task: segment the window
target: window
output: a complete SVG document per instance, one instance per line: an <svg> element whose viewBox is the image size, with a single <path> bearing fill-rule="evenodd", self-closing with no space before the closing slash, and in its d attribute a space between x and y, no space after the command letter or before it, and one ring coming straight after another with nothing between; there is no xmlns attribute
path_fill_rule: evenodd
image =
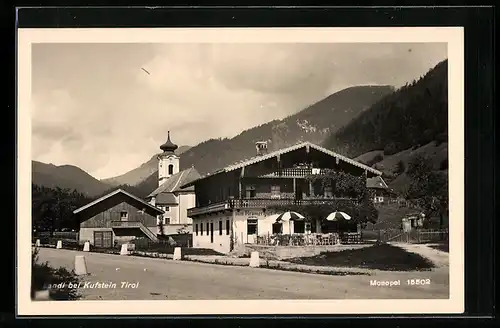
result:
<svg viewBox="0 0 500 328"><path fill-rule="evenodd" d="M170 208L169 206L164 206L164 211L167 212L171 209Z"/></svg>
<svg viewBox="0 0 500 328"><path fill-rule="evenodd" d="M293 222L293 226L294 230L293 233L305 233L305 222L303 221L295 221Z"/></svg>
<svg viewBox="0 0 500 328"><path fill-rule="evenodd" d="M280 198L280 186L278 185L274 185L272 186L271 187L271 198L274 199Z"/></svg>
<svg viewBox="0 0 500 328"><path fill-rule="evenodd" d="M277 234L282 233L283 229L283 227L282 223L273 223L272 228L272 232L273 234Z"/></svg>
<svg viewBox="0 0 500 328"><path fill-rule="evenodd" d="M219 221L219 235L222 235L222 221Z"/></svg>
<svg viewBox="0 0 500 328"><path fill-rule="evenodd" d="M255 198L256 194L255 187L250 185L249 185L245 187L246 189L246 198Z"/></svg>
<svg viewBox="0 0 500 328"><path fill-rule="evenodd" d="M124 211L120 212L120 217L121 221L126 221L128 218L128 212Z"/></svg>
<svg viewBox="0 0 500 328"><path fill-rule="evenodd" d="M168 174L171 175L173 174L173 164L170 164L168 167Z"/></svg>
<svg viewBox="0 0 500 328"><path fill-rule="evenodd" d="M331 197L329 198L333 197L333 191L331 186L325 186L324 191L324 196L327 197Z"/></svg>
<svg viewBox="0 0 500 328"><path fill-rule="evenodd" d="M226 235L229 235L230 229L230 221L228 220L226 220Z"/></svg>
<svg viewBox="0 0 500 328"><path fill-rule="evenodd" d="M195 235L198 236L198 224L195 224Z"/></svg>
<svg viewBox="0 0 500 328"><path fill-rule="evenodd" d="M247 233L248 235L252 235L257 234L258 228L258 220L256 219L248 219L247 222Z"/></svg>
<svg viewBox="0 0 500 328"><path fill-rule="evenodd" d="M211 234L210 233L209 221L208 223L207 221L206 225L207 235Z"/></svg>
<svg viewBox="0 0 500 328"><path fill-rule="evenodd" d="M164 217L163 220L163 224L170 224L171 222L169 221L171 221L170 217Z"/></svg>
<svg viewBox="0 0 500 328"><path fill-rule="evenodd" d="M200 223L200 234L202 237L203 233L203 223Z"/></svg>

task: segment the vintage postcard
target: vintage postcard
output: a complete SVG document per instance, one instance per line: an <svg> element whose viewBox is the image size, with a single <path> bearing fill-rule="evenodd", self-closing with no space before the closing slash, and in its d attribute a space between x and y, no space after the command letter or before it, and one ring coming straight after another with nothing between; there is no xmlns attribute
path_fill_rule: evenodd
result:
<svg viewBox="0 0 500 328"><path fill-rule="evenodd" d="M410 28L122 29L18 29L17 188L17 287L18 315L123 315L363 314L462 313L464 309L464 68L463 30L459 28Z"/></svg>

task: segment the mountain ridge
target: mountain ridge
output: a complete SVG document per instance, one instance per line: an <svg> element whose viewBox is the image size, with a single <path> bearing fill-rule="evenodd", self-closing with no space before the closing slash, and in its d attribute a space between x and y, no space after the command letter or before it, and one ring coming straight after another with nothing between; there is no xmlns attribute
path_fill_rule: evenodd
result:
<svg viewBox="0 0 500 328"><path fill-rule="evenodd" d="M290 146L298 142L305 141L321 144L330 133L339 129L384 96L394 91L394 87L388 85L376 86L367 85L349 87L326 97L310 105L298 112L282 119L277 119L245 130L233 138L227 138L209 139L194 146L180 156L180 168L184 169L194 166L197 170L202 175L240 160L254 156L256 141L268 141L268 146L270 151ZM147 178L135 186L139 189L152 190L157 187L157 170Z"/></svg>
<svg viewBox="0 0 500 328"><path fill-rule="evenodd" d="M233 138L220 138L206 140L192 147L186 146L179 147L177 152L180 157L180 170L194 166L200 174L204 174L238 161L255 155L255 142L267 140L271 151L289 146L304 141L321 144L327 136L341 128L384 96L394 91L394 87L387 85L366 85L350 87L332 94L283 119L277 119L245 130ZM140 195L147 194L158 186L156 154L139 166L119 176L98 180L79 168L81 172L65 173L55 166L48 170L38 164L33 164L33 183L44 186L75 189L87 195L95 196L119 186L129 186ZM73 173L77 177L77 181L71 181ZM46 165L52 165L39 162L35 162Z"/></svg>
<svg viewBox="0 0 500 328"><path fill-rule="evenodd" d="M32 183L38 185L53 188L58 187L64 189L74 189L88 196L93 196L101 193L110 188L110 186L100 181L82 169L76 166L67 164L61 165L48 164L38 161L32 160Z"/></svg>
<svg viewBox="0 0 500 328"><path fill-rule="evenodd" d="M157 170L158 161L156 156L159 154L154 154L149 160L143 163L138 167L118 176L113 177L99 180L102 182L112 186L124 185L128 185L133 186L138 184L143 181L153 173ZM184 152L190 149L190 146L182 145L174 152L179 156Z"/></svg>

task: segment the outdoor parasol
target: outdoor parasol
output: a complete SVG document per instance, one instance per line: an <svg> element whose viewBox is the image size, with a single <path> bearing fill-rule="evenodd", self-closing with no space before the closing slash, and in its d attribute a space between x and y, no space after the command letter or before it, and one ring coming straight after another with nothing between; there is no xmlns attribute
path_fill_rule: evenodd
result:
<svg viewBox="0 0 500 328"><path fill-rule="evenodd" d="M329 216L325 219L328 221L336 221L340 218L342 218L346 220L350 220L351 218L352 217L343 212L335 211L328 215Z"/></svg>
<svg viewBox="0 0 500 328"><path fill-rule="evenodd" d="M294 220L302 220L306 217L296 212L290 211L281 214L277 217L276 222Z"/></svg>

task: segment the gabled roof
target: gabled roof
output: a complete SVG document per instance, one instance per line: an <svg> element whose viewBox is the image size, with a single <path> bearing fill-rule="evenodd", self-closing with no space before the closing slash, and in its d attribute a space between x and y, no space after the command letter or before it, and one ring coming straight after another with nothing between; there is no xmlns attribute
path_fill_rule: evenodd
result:
<svg viewBox="0 0 500 328"><path fill-rule="evenodd" d="M166 193L160 193L156 195L155 205L178 205L176 198L173 193L168 193L164 192Z"/></svg>
<svg viewBox="0 0 500 328"><path fill-rule="evenodd" d="M156 207L137 197L121 189L118 189L100 198L81 207L73 211L73 214L76 214L95 205L99 203L120 193L121 193L134 200L152 209L160 214L164 214L164 211Z"/></svg>
<svg viewBox="0 0 500 328"><path fill-rule="evenodd" d="M367 188L382 189L389 189L388 185L386 183L381 176L375 176L377 177L368 178L366 182L366 186Z"/></svg>
<svg viewBox="0 0 500 328"><path fill-rule="evenodd" d="M197 172L195 168L192 167L185 170L179 172L175 174L170 177L161 185L147 196L147 198L153 197L161 193L171 193L179 191L193 191L193 188L182 188L182 186L187 184L201 177L201 175Z"/></svg>
<svg viewBox="0 0 500 328"><path fill-rule="evenodd" d="M183 187L193 186L195 182L216 174L228 172L266 160L287 153L303 148L310 147L310 149L314 149L321 152L345 162L363 169L372 173L376 175L382 175L382 172L379 171L349 158L339 154L320 146L313 144L309 142L303 142L292 146L278 150L272 152L264 155L258 156L253 157L249 159L240 161L227 166L212 173L207 174L193 181L182 186Z"/></svg>

